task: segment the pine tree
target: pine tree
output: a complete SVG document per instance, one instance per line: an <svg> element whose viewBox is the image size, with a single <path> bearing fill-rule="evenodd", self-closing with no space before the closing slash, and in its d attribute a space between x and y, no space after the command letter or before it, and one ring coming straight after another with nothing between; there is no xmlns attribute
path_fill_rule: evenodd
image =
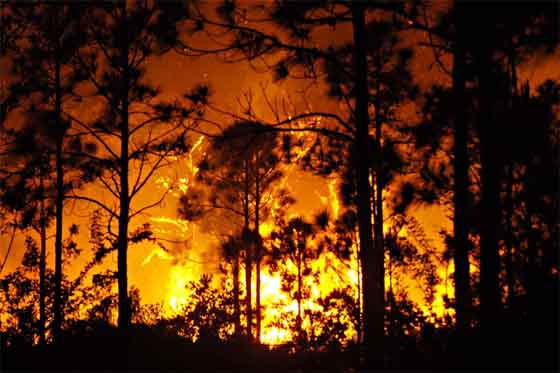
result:
<svg viewBox="0 0 560 373"><path fill-rule="evenodd" d="M145 68L150 57L166 52L169 45L177 35L176 24L184 14L183 4L169 4L127 3L123 1L94 7L90 10L86 31L92 40L92 46L84 50L78 57L80 67L86 71L87 78L104 105L103 113L99 119L91 123L72 118L96 143L100 153L96 155L90 154L87 168L97 172L91 177L101 183L108 193L118 201L116 210L102 200L75 194L72 198L93 203L103 210L110 222L109 228L118 256L119 327L125 331L130 323L130 312L128 292L128 274L127 255L129 242L137 242L150 236L149 227L143 226L135 230L129 229L131 219L160 204L166 193L156 200L141 207L135 207L133 203L138 194L160 169L168 165L172 156L178 156L188 150L187 132L197 125L196 119L202 115L208 92L206 87L200 86L185 94L184 99L169 103L160 99L159 90L145 81ZM117 233L112 232L113 220L117 220Z"/></svg>
<svg viewBox="0 0 560 373"><path fill-rule="evenodd" d="M367 49L365 13L378 10L382 12L406 12L407 7L399 3L375 3L351 2L339 5L332 2L308 3L279 2L266 11L272 20L271 24L278 27L281 32L277 33L251 24L250 7L237 7L234 2L226 1L217 8L220 20L212 19L196 9L190 15L199 29L205 27L230 31L227 47L214 50L195 47L183 41L179 49L183 54L220 53L235 59L241 56L251 61L261 56L272 55L279 57L273 67L276 78L287 78L293 73L299 78L317 79L321 70L330 63L336 63L339 55L352 55L350 69L341 69L344 79L353 83L354 88L350 99L354 101L355 106L347 121L334 113L313 112L292 116L271 125L270 130L289 132L306 131L329 136L344 141L356 156L351 166L357 177L357 202L364 284L364 335L367 348L368 366L382 366L384 296L384 283L382 234L377 235L377 244L374 246L372 230L371 186L369 182L371 144L369 140L370 119L368 109L371 103L369 93ZM353 35L349 48L338 50L332 45L320 48L312 36L322 28L337 27L344 24L351 24ZM311 124L304 126L294 126L293 124L311 117ZM321 122L312 120L319 117L326 119ZM376 163L378 172L382 163Z"/></svg>
<svg viewBox="0 0 560 373"><path fill-rule="evenodd" d="M14 15L27 26L24 35L26 42L15 54L14 61L15 73L22 77L13 90L19 98L38 96L40 109L44 112L43 123L35 123L39 126L47 126L43 130L52 144L53 159L56 182L54 186L55 213L55 284L53 334L58 337L63 319L61 286L62 276L63 208L64 200L69 185L65 181L66 169L72 167L70 162L64 159L65 147L69 144L68 133L71 123L63 114L63 105L67 105L69 101L79 97L76 93L76 88L84 78L82 73L75 65L73 60L77 51L86 41L79 31L84 11L84 5L64 6L56 4L16 8ZM81 140L74 138L74 143Z"/></svg>
<svg viewBox="0 0 560 373"><path fill-rule="evenodd" d="M254 264L256 271L255 315L256 319L256 340L260 342L260 263L264 254L259 229L261 222L269 218L272 200L277 197L281 205L289 202L282 190L273 191L272 186L283 175L278 169L279 159L276 153L277 149L276 134L265 131L262 125L252 122L235 122L213 140L205 158L199 165L198 177L203 190L188 192L181 200L179 211L180 215L191 220L198 220L204 226L214 226L213 220L243 222L233 227L219 223L220 232L213 232L220 235L226 234L229 238L227 245L229 256L233 260L232 267L234 279L235 299L239 298L239 272L240 248L244 248L246 271L245 288L249 289L251 285L251 272ZM252 294L248 291L246 297L246 314L252 314ZM247 336L253 336L251 321L251 331L247 328Z"/></svg>
<svg viewBox="0 0 560 373"><path fill-rule="evenodd" d="M273 248L273 257L277 260L282 261L288 259L292 262L296 269L295 274L288 272L284 272L283 288L291 293L292 299L295 299L297 303L297 314L294 329L296 333L295 339L298 346L303 347L308 339L303 328L304 313L303 304L304 300L309 296L309 287L305 285L304 281L311 275L311 262L317 259L320 254L320 247L314 246L310 242L314 237L316 233L315 226L299 217L294 217L288 221L280 224L279 230L272 235L273 240L279 241L279 245Z"/></svg>

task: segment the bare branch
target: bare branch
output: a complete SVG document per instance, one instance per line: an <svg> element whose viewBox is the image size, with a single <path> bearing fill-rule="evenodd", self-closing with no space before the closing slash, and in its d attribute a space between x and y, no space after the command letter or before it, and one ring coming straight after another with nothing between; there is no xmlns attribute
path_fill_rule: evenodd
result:
<svg viewBox="0 0 560 373"><path fill-rule="evenodd" d="M12 232L9 243L8 245L6 254L4 258L0 267L0 272L1 274L6 264L13 245L17 228L17 224L14 223L13 226Z"/></svg>
<svg viewBox="0 0 560 373"><path fill-rule="evenodd" d="M118 215L106 205L98 200L88 197L84 196L72 195L71 195L66 197L68 199L81 200L89 202L94 204L98 206L105 211L116 218L118 218Z"/></svg>
<svg viewBox="0 0 560 373"><path fill-rule="evenodd" d="M95 137L97 141L99 141L108 152L116 159L121 159L104 140L89 126L70 114L66 112L62 113L67 116L73 121L79 125L83 128L90 134Z"/></svg>
<svg viewBox="0 0 560 373"><path fill-rule="evenodd" d="M157 201L151 204L145 206L139 210L129 215L129 221L136 216L143 213L145 211L155 207L161 204L169 192L169 190L166 190L162 195L160 199Z"/></svg>

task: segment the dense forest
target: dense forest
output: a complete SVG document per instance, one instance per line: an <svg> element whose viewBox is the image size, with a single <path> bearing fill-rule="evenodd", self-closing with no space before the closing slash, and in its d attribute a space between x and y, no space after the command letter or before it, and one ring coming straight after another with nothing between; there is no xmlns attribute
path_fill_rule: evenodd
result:
<svg viewBox="0 0 560 373"><path fill-rule="evenodd" d="M440 0L326 0L38 1L0 0L0 370L127 369L180 370L325 371L504 369L559 370L560 115L559 2L487 2Z"/></svg>

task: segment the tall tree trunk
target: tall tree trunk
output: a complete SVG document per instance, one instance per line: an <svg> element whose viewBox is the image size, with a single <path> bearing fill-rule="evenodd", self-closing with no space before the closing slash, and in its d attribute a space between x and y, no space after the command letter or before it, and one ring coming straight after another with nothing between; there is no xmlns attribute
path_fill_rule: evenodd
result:
<svg viewBox="0 0 560 373"><path fill-rule="evenodd" d="M532 324L538 316L539 312L535 306L537 303L539 290L537 286L537 280L536 282L537 272L537 232L533 225L533 220L534 212L530 202L528 203L527 216L526 214L527 234L527 267L526 271L527 277L526 293L527 299L529 318ZM532 195L534 191L531 191L527 194Z"/></svg>
<svg viewBox="0 0 560 373"><path fill-rule="evenodd" d="M384 248L384 237L383 224L384 220L383 207L383 199L382 195L385 179L383 168L383 149L381 144L382 132L382 118L381 114L382 110L381 95L381 85L379 79L376 79L375 96L375 150L377 154L375 165L375 206L374 210L375 214L374 227L375 250L381 257L383 263L385 253ZM381 56L381 50L379 50L376 58L377 70L379 73L382 69ZM385 275L384 266L382 262L381 273L384 282ZM385 295L385 288L384 283L381 289ZM393 309L391 305L391 314Z"/></svg>
<svg viewBox="0 0 560 373"><path fill-rule="evenodd" d="M252 291L251 287L252 283L252 255L250 235L249 197L249 164L248 160L245 160L244 171L245 175L244 206L244 217L243 238L245 249L245 274L246 296L246 318L247 322L246 327L246 333L249 341L253 341L252 326Z"/></svg>
<svg viewBox="0 0 560 373"><path fill-rule="evenodd" d="M534 203L531 199L538 193L533 187L532 179L536 177L534 173L534 159L530 155L525 164L526 169L523 182L524 186L524 191L523 196L526 203L526 210L523 223L524 223L527 247L526 254L526 264L524 273L526 274L524 284L526 293L527 307L530 322L533 323L535 318L539 316L539 310L535 308L539 290L536 281L536 272L537 268L536 264L537 246L537 233L534 227L534 223L533 218L536 214ZM527 80L521 90L520 100L524 103L529 103L530 97L530 88Z"/></svg>
<svg viewBox="0 0 560 373"><path fill-rule="evenodd" d="M297 310L297 332L298 342L300 342L302 337L302 303L301 305L302 297L302 271L301 267L302 263L302 253L301 255L302 248L299 241L299 236L298 234L297 251Z"/></svg>
<svg viewBox="0 0 560 373"><path fill-rule="evenodd" d="M236 244L234 247L233 270L232 268L233 275L233 279L234 313L234 336L238 339L241 334L240 308L240 289L239 266L239 249Z"/></svg>
<svg viewBox="0 0 560 373"><path fill-rule="evenodd" d="M514 289L513 256L513 217L514 209L513 194L514 172L514 162L510 160L506 167L506 185L505 208L505 265L507 285L507 302L508 306L511 310L515 290ZM518 93L517 90L517 78L515 58L515 53L512 46L508 55L510 72L509 110L513 110Z"/></svg>
<svg viewBox="0 0 560 373"><path fill-rule="evenodd" d="M513 246L513 231L512 226L513 204L512 187L513 189L513 166L508 164L506 172L506 183L505 220L505 256L505 264L507 283L507 303L511 310L514 294L513 254L512 252Z"/></svg>
<svg viewBox="0 0 560 373"><path fill-rule="evenodd" d="M55 230L55 257L54 288L53 335L56 340L59 336L63 319L62 300L62 289L61 285L62 279L62 246L63 224L64 178L64 173L62 161L62 149L65 129L62 128L61 113L61 76L60 49L57 45L55 68L55 122L57 136L56 141L56 192L55 211L56 215Z"/></svg>
<svg viewBox="0 0 560 373"><path fill-rule="evenodd" d="M359 346L362 342L363 333L362 330L363 311L362 306L362 286L363 288L362 282L361 265L361 261L359 253L359 248L358 250L356 263L357 267L357 290L358 294L357 299L358 316L357 324L356 329L357 327L357 343Z"/></svg>
<svg viewBox="0 0 560 373"><path fill-rule="evenodd" d="M454 273L456 322L457 328L460 333L464 332L470 326L470 316L471 302L468 244L467 212L469 179L468 174L469 167L467 146L468 142L468 136L466 112L465 87L466 83L465 74L465 52L463 46L463 30L461 8L461 4L456 4L456 41L453 53L453 67L452 76L453 80L454 118L454 145L453 149L454 187L453 203L454 207L453 223L454 235L454 261L455 269Z"/></svg>
<svg viewBox="0 0 560 373"><path fill-rule="evenodd" d="M261 270L260 266L261 262L261 251L260 222L260 203L261 199L260 192L259 155L257 150L256 161L255 193L255 255L256 277L256 291L255 295L256 301L256 340L260 345L261 337Z"/></svg>
<svg viewBox="0 0 560 373"><path fill-rule="evenodd" d="M366 39L364 4L352 3L352 15L354 50L354 64L356 99L355 109L356 115L355 151L357 155L354 166L357 178L357 193L358 197L357 206L360 243L360 253L362 265L364 313L364 344L366 348L366 361L369 368L383 366L384 308L385 304L384 293L384 265L383 248L373 245L371 214L371 192L369 180L368 150L369 136L368 129L369 125L367 76Z"/></svg>
<svg viewBox="0 0 560 373"><path fill-rule="evenodd" d="M369 172L370 172L369 176L371 185L371 207L373 218L373 234L375 237L375 223L377 220L377 210L376 195L376 191L377 185L375 181L376 179L376 167L371 167Z"/></svg>
<svg viewBox="0 0 560 373"><path fill-rule="evenodd" d="M481 327L490 335L494 335L493 328L498 320L498 315L500 307L500 294L498 276L499 269L498 234L501 228L499 191L499 169L496 158L495 150L497 143L493 120L493 108L492 49L487 43L482 43L479 49L478 63L479 75L479 90L478 94L480 101L479 129L481 152L481 178L482 186L481 190L482 220L480 236L480 282L481 294L480 298L481 310Z"/></svg>
<svg viewBox="0 0 560 373"><path fill-rule="evenodd" d="M126 2L122 4L123 20L121 40L121 52L122 82L122 92L120 92L121 141L120 158L120 208L118 220L119 229L118 234L118 293L119 307L118 325L121 330L128 330L130 323L130 311L128 295L127 260L128 238L128 231L130 200L129 191L129 155L128 151L129 143L129 110L128 106L129 84L128 47L127 32L128 34L127 21Z"/></svg>
<svg viewBox="0 0 560 373"><path fill-rule="evenodd" d="M387 301L389 305L389 312L388 316L389 320L388 325L389 336L393 336L394 328L394 323L393 314L394 310L393 283L393 275L392 260L390 254L388 256L388 264L389 284L389 288L387 296Z"/></svg>
<svg viewBox="0 0 560 373"><path fill-rule="evenodd" d="M8 37L4 19L4 10L5 2L1 1L0 4L0 58L4 57L7 52L8 41ZM6 118L8 112L7 97L5 97L6 93L5 83L4 80L0 80L0 128L4 128L4 122Z"/></svg>
<svg viewBox="0 0 560 373"><path fill-rule="evenodd" d="M47 220L45 202L45 195L44 176L40 175L40 182L42 193L40 204L40 220L39 225L40 245L39 268L39 336L41 345L45 345L46 341L46 246L47 236L46 228Z"/></svg>

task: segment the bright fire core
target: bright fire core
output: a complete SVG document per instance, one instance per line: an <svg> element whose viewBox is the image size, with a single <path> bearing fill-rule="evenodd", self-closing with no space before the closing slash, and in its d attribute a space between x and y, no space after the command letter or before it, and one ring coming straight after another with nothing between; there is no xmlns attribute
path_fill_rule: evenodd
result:
<svg viewBox="0 0 560 373"><path fill-rule="evenodd" d="M356 341L358 333L349 315L343 315L322 307L319 301L335 290L345 290L361 309L359 263L357 259L357 247L355 243L350 258L344 260L327 251L322 253L311 265L311 276L304 277L303 284L309 293L301 301L301 315L317 313L344 321L349 327L345 332L345 342ZM295 273L296 267L292 260L285 260L280 264L278 272L270 272L266 265L261 266L261 311L262 317L261 342L270 345L275 345L293 341L294 336L285 320L295 320L298 312L298 303L293 294L283 290L281 270ZM166 316L179 315L189 303L190 294L189 283L198 281L201 275L207 272L214 275L214 284L218 283L217 269L212 269L198 257L194 247L188 252L193 255L190 261L178 260L173 254L159 246L155 246L142 262L142 266L149 265L154 257L170 263L171 267L167 274L167 281L164 298L163 311ZM192 238L197 228L197 224L166 216L161 216L150 219L156 232L165 236L183 239ZM421 310L428 316L435 314L440 317L446 314L452 316L450 310L445 308L443 300L444 296L453 297L452 290L447 284L435 286L435 299L430 305L423 302L421 290L409 285L408 292L411 299L417 302ZM194 161L197 157L196 150L201 151L202 137L200 137L188 155L187 164L187 174L178 180L174 189L169 179L161 178L155 182L161 187L171 189L175 198L188 190L198 171ZM315 189L319 209L327 209L333 218L338 218L341 210L341 202L338 197L336 180L327 180L322 194ZM290 188L290 176L295 169L293 164L286 166L285 175L280 182L282 188ZM308 333L314 333L317 326L313 324L311 317L302 317L302 328ZM266 240L275 227L270 222L263 222L260 227L261 236ZM245 282L244 266L240 268L241 305L242 311L244 306ZM252 287L253 310L255 306L255 272L253 271ZM437 274L443 279L450 275L444 268L440 268ZM272 217L280 207L273 202ZM306 149L299 149L297 158L304 156ZM405 229L398 235L407 235ZM386 285L390 281L387 274Z"/></svg>
<svg viewBox="0 0 560 373"><path fill-rule="evenodd" d="M314 311L319 312L328 312L318 304L319 299L326 296L335 289L350 289L350 293L357 303L361 302L359 295L359 276L357 257L357 250L354 245L352 257L348 260L342 261L333 254L326 252L312 263L312 273L316 274L315 280L310 276L304 279L304 285L310 289L308 298L302 300L302 312ZM278 321L289 319L295 319L298 311L297 301L282 289L282 278L280 272L270 273L264 265L261 271L261 299L262 319L261 342L270 345L276 345L291 341L294 337L289 327ZM177 315L184 311L184 307L188 305L190 294L188 287L189 282L199 280L202 273L195 260L191 263L183 263L173 265L167 275L166 293L164 297L164 313L168 316ZM436 296L433 304L426 304L418 303L427 316L433 311L439 316L449 314L450 310L446 309L443 300L444 295L452 295L452 290L446 286L441 285L436 287ZM159 226L173 227L183 233L189 229L189 224L178 219L161 218L152 220ZM159 247L155 247L145 259L143 265L148 265L155 256L160 260L173 261L173 256ZM352 323L348 322L351 327L345 332L346 342L355 341L358 333ZM288 259L282 265L286 270L295 271L295 265ZM261 233L265 236L270 234L272 228L267 225L263 225ZM308 319L303 319L303 328L313 329ZM252 291L254 308L255 280L255 273L253 271ZM417 289L417 295L412 288L411 293L412 298L422 299ZM241 267L240 280L245 278L244 269ZM331 201L333 207L338 208L338 201ZM242 293L244 293L244 280L240 284ZM440 270L440 276L446 276L445 270ZM333 317L343 317L343 315L332 314ZM390 280L386 278L386 285ZM242 308L244 303L241 298Z"/></svg>

